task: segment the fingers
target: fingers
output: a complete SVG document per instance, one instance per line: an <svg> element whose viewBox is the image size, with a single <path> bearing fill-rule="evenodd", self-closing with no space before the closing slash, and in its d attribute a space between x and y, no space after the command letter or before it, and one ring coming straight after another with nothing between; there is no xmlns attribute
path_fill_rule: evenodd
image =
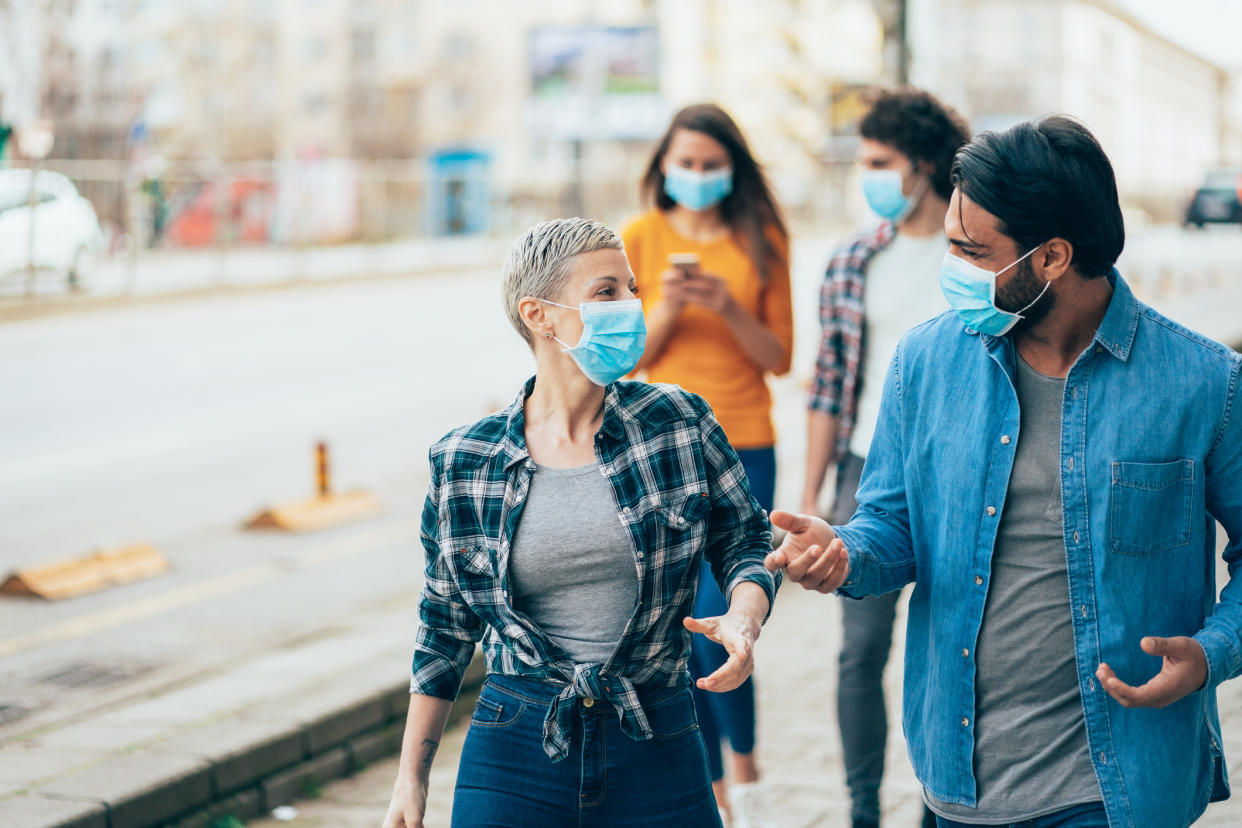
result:
<svg viewBox="0 0 1242 828"><path fill-rule="evenodd" d="M848 572L848 553L842 541L834 539L826 549L816 546L811 546L801 555L790 559L785 567L786 577L798 583L806 589L826 593L834 592L846 579Z"/></svg>
<svg viewBox="0 0 1242 828"><path fill-rule="evenodd" d="M787 565L788 557L782 548L769 553L765 558L764 565L767 570L774 573Z"/></svg>
<svg viewBox="0 0 1242 828"><path fill-rule="evenodd" d="M1141 649L1148 654L1161 656L1172 655L1171 648L1173 643L1171 639L1149 636L1143 638L1140 642Z"/></svg>
<svg viewBox="0 0 1242 828"><path fill-rule="evenodd" d="M753 673L753 657L749 656L744 657L732 652L729 657L723 665L708 676L700 679L696 683L699 688L711 692L726 692L737 688Z"/></svg>
<svg viewBox="0 0 1242 828"><path fill-rule="evenodd" d="M770 521L774 526L791 533L798 533L807 531L811 525L811 519L805 515L798 515L782 510L773 510L769 516Z"/></svg>
<svg viewBox="0 0 1242 828"><path fill-rule="evenodd" d="M1175 678L1163 670L1146 683L1138 687L1132 686L1120 680L1106 663L1101 663L1096 672L1097 678L1106 692L1125 708L1149 707L1161 709L1186 694L1179 690Z"/></svg>
<svg viewBox="0 0 1242 828"><path fill-rule="evenodd" d="M714 618L700 620L687 616L683 621L683 625L692 632L699 633L716 640L716 631L717 625Z"/></svg>

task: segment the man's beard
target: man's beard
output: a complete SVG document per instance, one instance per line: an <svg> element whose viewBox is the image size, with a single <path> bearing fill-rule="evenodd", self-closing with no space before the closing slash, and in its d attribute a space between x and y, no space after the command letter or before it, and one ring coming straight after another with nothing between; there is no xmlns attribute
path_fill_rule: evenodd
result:
<svg viewBox="0 0 1242 828"><path fill-rule="evenodd" d="M1030 259L1026 258L1018 263L1015 275L1003 286L997 285L996 305L999 309L1012 313L1022 312L1022 317L1010 332L1015 332L1033 327L1043 320L1055 305L1055 294L1050 290L1045 290L1046 284L1037 277ZM1023 311L1032 301L1036 303Z"/></svg>

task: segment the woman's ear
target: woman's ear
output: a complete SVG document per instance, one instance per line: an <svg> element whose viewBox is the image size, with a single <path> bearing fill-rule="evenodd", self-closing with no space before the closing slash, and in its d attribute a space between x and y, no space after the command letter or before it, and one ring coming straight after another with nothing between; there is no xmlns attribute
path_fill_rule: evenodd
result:
<svg viewBox="0 0 1242 828"><path fill-rule="evenodd" d="M525 297L518 302L519 317L531 333L532 338L546 338L547 334L553 333L551 322L546 313L544 304L531 297Z"/></svg>

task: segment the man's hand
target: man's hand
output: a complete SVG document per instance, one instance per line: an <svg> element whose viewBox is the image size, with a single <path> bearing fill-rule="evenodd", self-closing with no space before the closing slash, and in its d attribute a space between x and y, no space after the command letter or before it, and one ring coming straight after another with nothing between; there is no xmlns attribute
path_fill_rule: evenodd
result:
<svg viewBox="0 0 1242 828"><path fill-rule="evenodd" d="M1161 671L1141 687L1133 687L1120 680L1106 663L1101 663L1097 669L1096 676L1105 690L1125 708L1143 707L1164 708L1202 687L1207 677L1206 657L1200 645L1193 638L1181 636L1166 638L1148 636L1141 639L1140 646L1145 653L1164 657Z"/></svg>
<svg viewBox="0 0 1242 828"><path fill-rule="evenodd" d="M827 522L809 515L796 515L782 511L772 511L770 518L773 525L788 532L780 547L765 558L765 568L774 572L784 567L786 577L800 584L806 589L830 594L841 586L848 577L849 567L848 553L842 541L838 539Z"/></svg>
<svg viewBox="0 0 1242 828"><path fill-rule="evenodd" d="M760 624L744 613L729 612L724 615L700 619L689 617L684 618L684 626L690 631L699 633L723 646L728 654L728 658L722 666L708 676L698 679L697 687L712 692L725 692L737 688L753 673L754 665L753 651L755 642L759 634Z"/></svg>

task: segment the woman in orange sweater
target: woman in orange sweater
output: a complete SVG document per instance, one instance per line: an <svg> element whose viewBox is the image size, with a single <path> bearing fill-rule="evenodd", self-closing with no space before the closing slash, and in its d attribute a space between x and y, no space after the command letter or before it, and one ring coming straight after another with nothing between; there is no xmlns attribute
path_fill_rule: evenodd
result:
<svg viewBox="0 0 1242 828"><path fill-rule="evenodd" d="M678 111L654 153L642 183L643 197L655 207L632 222L621 234L647 318L647 345L639 367L649 381L673 383L706 398L741 460L753 494L765 510L772 510L775 484L775 434L771 417L771 397L764 375L788 372L793 342L787 231L769 184L734 121L716 104L699 104ZM721 695L695 691L700 723L707 746L717 800L736 828L764 825L754 750L755 710L753 683L749 680L741 688ZM692 646L691 675L707 676L728 658L719 645L699 646L698 636ZM724 610L725 600L708 569L702 569L694 611ZM722 736L730 740L732 783L726 794L720 744Z"/></svg>

